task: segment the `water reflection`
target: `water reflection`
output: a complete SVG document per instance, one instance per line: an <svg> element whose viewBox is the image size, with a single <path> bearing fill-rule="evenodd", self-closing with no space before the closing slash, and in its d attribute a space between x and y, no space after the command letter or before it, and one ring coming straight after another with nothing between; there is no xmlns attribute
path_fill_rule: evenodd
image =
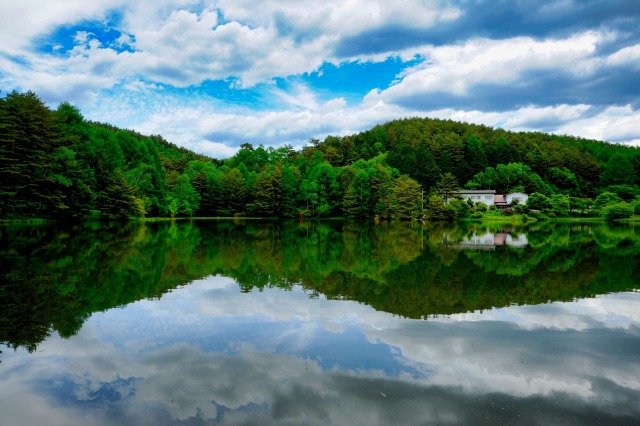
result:
<svg viewBox="0 0 640 426"><path fill-rule="evenodd" d="M640 316L637 309L640 293L624 293L575 302L495 309L483 314L461 314L421 321L399 318L359 303L308 297L309 293L296 286L288 291L274 288L242 294L233 280L214 276L167 294L161 300L137 302L124 308L93 315L74 339L49 338L36 353L10 352L0 368L0 404L8 424L79 424L401 424L580 424L636 424L640 411L640 362ZM38 409L21 412L18 408L28 405Z"/></svg>
<svg viewBox="0 0 640 426"><path fill-rule="evenodd" d="M495 248L500 246L519 247L524 247L528 245L528 241L525 233L514 233L507 230L502 230L495 232L485 230L481 232L474 231L473 234L464 236L461 241L453 241L446 233L443 243L449 245L463 249L472 250L495 250Z"/></svg>
<svg viewBox="0 0 640 426"><path fill-rule="evenodd" d="M115 227L90 225L79 228L28 227L0 228L0 340L3 344L0 368L0 411L4 422L14 425L221 424L636 424L640 414L640 293L628 291L638 287L640 243L635 227L600 224L537 224L527 227L438 223L421 226L403 223L362 224L350 222L238 222L137 223ZM455 245L491 234L493 250L462 250Z"/></svg>
<svg viewBox="0 0 640 426"><path fill-rule="evenodd" d="M262 222L178 222L103 226L92 224L70 229L47 227L0 227L0 341L14 347L26 347L31 351L54 330L64 337L73 336L92 313L128 304L142 298L159 297L180 285L216 273L235 279L243 292L274 287L288 289L298 284L314 297L362 302L380 310L410 318L484 310L494 307L562 301L637 288L640 274L640 237L633 226L612 226L605 224L537 224L527 227L508 227L504 225L463 225L452 223L438 223L420 226L384 222L380 225L345 222ZM458 249L476 238L493 242L492 252Z"/></svg>

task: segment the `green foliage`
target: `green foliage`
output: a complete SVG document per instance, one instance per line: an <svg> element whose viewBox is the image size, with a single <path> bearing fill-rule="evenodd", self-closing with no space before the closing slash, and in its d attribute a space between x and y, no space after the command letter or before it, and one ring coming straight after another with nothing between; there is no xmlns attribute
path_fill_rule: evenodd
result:
<svg viewBox="0 0 640 426"><path fill-rule="evenodd" d="M555 194L550 197L549 203L553 212L558 216L566 216L569 214L571 207L569 198L565 195L561 194Z"/></svg>
<svg viewBox="0 0 640 426"><path fill-rule="evenodd" d="M98 206L103 215L110 218L122 218L144 216L145 212L144 207L144 202L137 197L135 188L129 184L124 175L118 168L108 178L107 184L104 190L99 193L97 201Z"/></svg>
<svg viewBox="0 0 640 426"><path fill-rule="evenodd" d="M451 199L448 204L449 205L455 210L455 217L464 217L470 210L469 205L464 201L460 199Z"/></svg>
<svg viewBox="0 0 640 426"><path fill-rule="evenodd" d="M617 185L610 185L604 188L604 192L610 192L615 194L625 201L629 201L633 200L640 195L640 186L633 184L634 185L626 184L621 184Z"/></svg>
<svg viewBox="0 0 640 426"><path fill-rule="evenodd" d="M530 211L527 215L528 217L540 220L545 219L549 218L542 213L543 212L537 211Z"/></svg>
<svg viewBox="0 0 640 426"><path fill-rule="evenodd" d="M570 198L570 204L571 210L579 214L585 214L589 212L591 208L594 203L594 200L587 198Z"/></svg>
<svg viewBox="0 0 640 426"><path fill-rule="evenodd" d="M510 163L508 164L498 164L496 168L488 167L482 172L477 174L465 185L467 188L490 189L495 189L497 193L522 192L538 192L548 194L552 192L550 188L541 178L537 173L532 172L530 167L520 163Z"/></svg>
<svg viewBox="0 0 640 426"><path fill-rule="evenodd" d="M601 178L601 182L603 186L612 185L618 185L633 184L635 179L636 173L630 158L623 153L619 152L612 155L604 166Z"/></svg>
<svg viewBox="0 0 640 426"><path fill-rule="evenodd" d="M459 187L456 177L452 173L448 172L441 176L435 188L436 193L445 200L449 200L453 198L459 196L454 192L459 189Z"/></svg>
<svg viewBox="0 0 640 426"><path fill-rule="evenodd" d="M607 220L614 220L618 219L629 218L633 216L634 212L634 205L629 203L623 202L618 202L620 203L606 205L601 211L601 215Z"/></svg>
<svg viewBox="0 0 640 426"><path fill-rule="evenodd" d="M310 144L296 152L290 145L277 148L243 144L234 156L224 161L211 159L176 146L157 135L149 136L103 124L86 121L78 109L65 101L53 112L33 92L21 93L13 92L0 99L0 218L59 218L198 215L203 216L252 215L283 217L329 217L342 216L370 218L376 215L406 217L406 212L398 213L398 189L407 183L399 178L405 174L425 190L450 200L461 182L468 188L495 189L499 194L517 191L542 194L549 197L559 194L576 199L588 199L599 193L612 192L628 203L640 194L640 149L568 137L533 133L513 133L498 129L451 121L416 118L392 121L359 134L310 140ZM460 217L463 206L455 203L448 207L434 208L434 217ZM559 216L567 214L565 199L557 197L553 208ZM571 200L572 213L588 214L590 208ZM594 213L614 201L594 202Z"/></svg>
<svg viewBox="0 0 640 426"><path fill-rule="evenodd" d="M459 199L452 199L447 202L439 195L433 194L429 196L426 208L427 217L432 220L453 220L457 217L463 216L468 210L468 205L463 201Z"/></svg>
<svg viewBox="0 0 640 426"><path fill-rule="evenodd" d="M596 198L593 205L593 209L597 212L599 212L605 207L610 205L617 204L623 201L617 194L610 192L604 192L599 195Z"/></svg>
<svg viewBox="0 0 640 426"><path fill-rule="evenodd" d="M526 203L528 209L532 210L545 211L551 207L551 202L549 198L545 195L540 193L535 192L530 195L529 196Z"/></svg>
<svg viewBox="0 0 640 426"><path fill-rule="evenodd" d="M178 177L175 185L170 192L168 197L169 203L168 208L171 215L174 216L180 215L187 216L193 215L199 208L200 195L196 192L187 175L183 174Z"/></svg>
<svg viewBox="0 0 640 426"><path fill-rule="evenodd" d="M389 212L391 217L406 220L416 217L420 214L421 208L421 190L420 186L417 182L406 175L402 175L394 182L389 195L390 199L389 203Z"/></svg>

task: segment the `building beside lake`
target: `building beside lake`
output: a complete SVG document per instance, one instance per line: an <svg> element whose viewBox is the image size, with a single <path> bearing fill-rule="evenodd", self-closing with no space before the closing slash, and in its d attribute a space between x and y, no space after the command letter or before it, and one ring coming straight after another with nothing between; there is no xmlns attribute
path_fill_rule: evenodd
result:
<svg viewBox="0 0 640 426"><path fill-rule="evenodd" d="M461 199L466 200L470 199L475 203L482 202L489 207L493 205L499 209L504 209L512 207L515 201L518 204L525 204L528 198L528 194L521 192L516 192L505 194L496 194L496 190L469 190L465 189L454 191L454 194L459 195Z"/></svg>

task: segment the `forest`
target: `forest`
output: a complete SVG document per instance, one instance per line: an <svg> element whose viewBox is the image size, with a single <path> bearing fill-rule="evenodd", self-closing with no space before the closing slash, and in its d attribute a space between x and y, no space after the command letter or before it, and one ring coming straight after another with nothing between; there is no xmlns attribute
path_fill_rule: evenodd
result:
<svg viewBox="0 0 640 426"><path fill-rule="evenodd" d="M332 217L409 219L413 218L444 219L520 214L538 218L561 216L602 216L613 219L634 216L640 204L640 149L576 137L527 132L512 132L480 125L425 118L410 118L395 120L354 135L328 136L323 140L309 139L299 151L288 145L276 148L244 143L232 158L222 160L205 157L169 142L159 135L146 135L85 119L78 108L65 101L52 110L34 92L11 92L0 98L0 220L32 218L62 220L108 219L140 217L245 217L313 218ZM527 204L502 212L466 200L444 201L452 190L461 188L494 189L499 193L522 191L532 194Z"/></svg>

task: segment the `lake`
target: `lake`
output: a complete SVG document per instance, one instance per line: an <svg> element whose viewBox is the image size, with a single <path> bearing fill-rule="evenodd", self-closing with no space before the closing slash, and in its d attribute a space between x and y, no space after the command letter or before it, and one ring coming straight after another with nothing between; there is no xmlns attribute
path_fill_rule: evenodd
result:
<svg viewBox="0 0 640 426"><path fill-rule="evenodd" d="M0 234L0 424L5 425L449 425L640 425L640 227L629 224L581 223L536 223L525 226L490 224L212 220L115 224L88 223L76 226L2 226Z"/></svg>

